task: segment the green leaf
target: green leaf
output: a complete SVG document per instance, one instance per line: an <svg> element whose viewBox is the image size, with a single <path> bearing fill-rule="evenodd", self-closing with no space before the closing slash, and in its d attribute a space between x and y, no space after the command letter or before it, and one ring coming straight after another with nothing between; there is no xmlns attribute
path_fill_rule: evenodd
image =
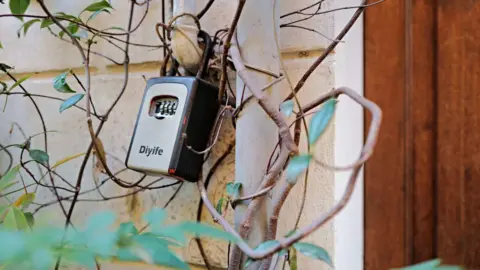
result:
<svg viewBox="0 0 480 270"><path fill-rule="evenodd" d="M20 169L20 165L18 165L12 168L4 175L2 177L0 180L0 192L7 188L16 177Z"/></svg>
<svg viewBox="0 0 480 270"><path fill-rule="evenodd" d="M41 29L46 28L54 24L55 22L52 20L48 18L44 19L43 19L41 24L40 27Z"/></svg>
<svg viewBox="0 0 480 270"><path fill-rule="evenodd" d="M296 184L298 176L305 171L308 167L312 158L312 155L300 155L292 158L289 163L286 170L286 178L289 184Z"/></svg>
<svg viewBox="0 0 480 270"><path fill-rule="evenodd" d="M296 234L296 230L292 230L288 232L285 236L285 237L289 237L293 235L295 232Z"/></svg>
<svg viewBox="0 0 480 270"><path fill-rule="evenodd" d="M106 8L112 8L112 7L109 2L108 2L104 0L102 1L96 2L90 5L83 10L86 11L95 12Z"/></svg>
<svg viewBox="0 0 480 270"><path fill-rule="evenodd" d="M1 89L0 88L0 93L1 93L7 90L8 87L7 84L2 81L0 81Z"/></svg>
<svg viewBox="0 0 480 270"><path fill-rule="evenodd" d="M79 29L79 25L74 23L70 23L67 27L66 29L72 34L76 34L77 33Z"/></svg>
<svg viewBox="0 0 480 270"><path fill-rule="evenodd" d="M146 232L141 235L147 235L151 236L155 238L159 241L166 246L184 247L184 244L180 243L174 239L173 239L169 237L158 236L157 234L150 232Z"/></svg>
<svg viewBox="0 0 480 270"><path fill-rule="evenodd" d="M199 238L202 237L210 237L218 239L230 241L236 243L240 240L239 239L233 235L229 233L215 227L200 223L194 222L185 222L180 225L179 225L184 232L190 233L194 235Z"/></svg>
<svg viewBox="0 0 480 270"><path fill-rule="evenodd" d="M294 101L292 100L288 100L284 102L280 105L280 111L285 114L286 117L288 117L292 114L294 107Z"/></svg>
<svg viewBox="0 0 480 270"><path fill-rule="evenodd" d="M89 17L86 22L87 23L91 20L93 19L99 14L103 12L109 13L110 15L110 12L108 8L103 8L101 9L96 11L92 14Z"/></svg>
<svg viewBox="0 0 480 270"><path fill-rule="evenodd" d="M441 264L441 260L439 259L434 259L425 262L419 263L415 265L408 267L402 269L406 270L421 270L434 269Z"/></svg>
<svg viewBox="0 0 480 270"><path fill-rule="evenodd" d="M6 229L15 230L22 230L27 229L29 228L28 223L25 216L21 210L15 207L10 207L8 212L4 220L4 226Z"/></svg>
<svg viewBox="0 0 480 270"><path fill-rule="evenodd" d="M24 253L27 244L25 240L25 235L20 232L16 231L12 231L0 230L0 261L4 262L9 261L14 258Z"/></svg>
<svg viewBox="0 0 480 270"><path fill-rule="evenodd" d="M244 269L246 269L254 262L255 262L253 259L249 258L248 257L244 265Z"/></svg>
<svg viewBox="0 0 480 270"><path fill-rule="evenodd" d="M108 230L114 223L116 219L116 214L110 211L103 211L93 215L88 219L86 232L91 232L104 230Z"/></svg>
<svg viewBox="0 0 480 270"><path fill-rule="evenodd" d="M309 136L309 144L311 145L315 144L315 143L324 132L328 126L332 119L335 111L337 100L335 99L330 99L325 102L321 109L313 116L310 123Z"/></svg>
<svg viewBox="0 0 480 270"><path fill-rule="evenodd" d="M226 191L228 195L234 194L233 193L234 188L234 183L232 182L228 183L227 183L226 187Z"/></svg>
<svg viewBox="0 0 480 270"><path fill-rule="evenodd" d="M258 245L255 249L255 251L264 251L269 249L275 246L279 243L277 240L271 240L264 242Z"/></svg>
<svg viewBox="0 0 480 270"><path fill-rule="evenodd" d="M31 255L32 266L34 266L36 270L37 269L52 269L55 265L56 261L56 257L53 252L52 250L51 250L47 247L42 247L44 248L35 249Z"/></svg>
<svg viewBox="0 0 480 270"><path fill-rule="evenodd" d="M185 233L182 229L182 228L177 225L172 225L170 226L157 228L155 227L151 228L152 233L153 233L159 237L170 239L174 240L182 245L186 245L187 243L187 238L185 237Z"/></svg>
<svg viewBox="0 0 480 270"><path fill-rule="evenodd" d="M30 212L25 212L24 214L28 225L29 225L30 228L34 228L33 227L35 223L33 214Z"/></svg>
<svg viewBox="0 0 480 270"><path fill-rule="evenodd" d="M88 267L86 268L90 269L96 269L95 255L93 252L86 250L72 250L66 249L61 251L62 260L64 260L71 264Z"/></svg>
<svg viewBox="0 0 480 270"><path fill-rule="evenodd" d="M402 268L397 268L400 270L460 270L464 269L464 268L460 266L446 265L441 265L441 260L439 259L433 259L428 261L422 262L417 264Z"/></svg>
<svg viewBox="0 0 480 270"><path fill-rule="evenodd" d="M216 208L217 212L220 214L222 214L223 210L223 207L225 199L223 196L217 203Z"/></svg>
<svg viewBox="0 0 480 270"><path fill-rule="evenodd" d="M17 181L13 182L12 182L8 184L2 189L0 189L0 193L1 192L8 189L9 188L17 184L19 182Z"/></svg>
<svg viewBox="0 0 480 270"><path fill-rule="evenodd" d="M242 183L236 182L238 183L228 183L226 186L226 191L228 195L234 198L240 197L239 196L240 188L242 187Z"/></svg>
<svg viewBox="0 0 480 270"><path fill-rule="evenodd" d="M69 33L73 35L77 33L79 29L79 25L75 23L71 23L65 28L67 29ZM65 33L64 31L61 31L59 34L59 35L62 39Z"/></svg>
<svg viewBox="0 0 480 270"><path fill-rule="evenodd" d="M1 85L0 93L7 91L8 87L8 86L5 82L1 81L0 82L0 87Z"/></svg>
<svg viewBox="0 0 480 270"><path fill-rule="evenodd" d="M9 89L8 91L11 91L12 90L21 84L25 81L30 77L32 76L30 75L23 77L15 82Z"/></svg>
<svg viewBox="0 0 480 270"><path fill-rule="evenodd" d="M88 240L87 245L88 249L99 255L107 258L115 254L116 245L118 241L118 236L116 232L105 231L102 231L91 234L92 233L87 233Z"/></svg>
<svg viewBox="0 0 480 270"><path fill-rule="evenodd" d="M299 242L294 244L294 248L299 252L306 256L308 256L322 261L328 264L329 266L334 267L331 259L327 251L323 248L309 243Z"/></svg>
<svg viewBox="0 0 480 270"><path fill-rule="evenodd" d="M84 94L77 94L73 96L72 96L66 100L61 104L60 109L59 108L60 113L73 106L77 104L84 96Z"/></svg>
<svg viewBox="0 0 480 270"><path fill-rule="evenodd" d="M9 6L12 14L18 15L22 15L25 14L25 13L28 8L30 4L30 0L10 0L9 2ZM23 21L23 17L18 18Z"/></svg>
<svg viewBox="0 0 480 270"><path fill-rule="evenodd" d="M180 259L173 253L169 250L168 246L165 246L163 242L160 241L151 235L136 235L135 238L135 242L138 243L138 247L129 249L132 256L130 257L136 257L141 260L146 261L143 258L142 253L146 253L148 260L150 260L157 265L161 265L171 267L178 269L190 269L188 265L184 261Z"/></svg>
<svg viewBox="0 0 480 270"><path fill-rule="evenodd" d="M55 16L56 17L60 19L70 20L76 22L80 23L81 21L80 19L72 15L64 13L65 12L58 12L54 14Z"/></svg>
<svg viewBox="0 0 480 270"><path fill-rule="evenodd" d="M278 254L279 257L283 257L288 253L287 249L282 249Z"/></svg>
<svg viewBox="0 0 480 270"><path fill-rule="evenodd" d="M88 38L88 32L84 30L82 30L72 35L73 36L77 38Z"/></svg>
<svg viewBox="0 0 480 270"><path fill-rule="evenodd" d="M10 206L6 205L0 205L0 218L2 217L5 211ZM0 221L1 223L1 219Z"/></svg>
<svg viewBox="0 0 480 270"><path fill-rule="evenodd" d="M297 270L298 268L298 261L297 252L294 248L290 248L289 251L289 256L290 254L289 260L290 270Z"/></svg>
<svg viewBox="0 0 480 270"><path fill-rule="evenodd" d="M127 32L124 28L116 26L112 27L110 27L105 30L117 30L125 32Z"/></svg>
<svg viewBox="0 0 480 270"><path fill-rule="evenodd" d="M41 21L40 19L34 19L29 21L28 21L23 24L17 32L17 36L20 37L21 30L23 29L23 32L24 36L26 35L30 27L34 24Z"/></svg>
<svg viewBox="0 0 480 270"><path fill-rule="evenodd" d="M23 194L14 202L13 206L18 207L27 208L35 199L35 193L25 193L27 194Z"/></svg>
<svg viewBox="0 0 480 270"><path fill-rule="evenodd" d="M30 157L34 160L39 163L44 164L48 163L49 159L49 156L45 151L37 149L32 149L30 150L29 151Z"/></svg>
<svg viewBox="0 0 480 270"><path fill-rule="evenodd" d="M133 222L123 222L125 223L121 223L117 231L117 235L118 239L117 246L120 247L127 247L131 245L133 236L138 235L138 231Z"/></svg>
<svg viewBox="0 0 480 270"><path fill-rule="evenodd" d="M143 219L148 222L149 226L155 226L153 227L161 225L166 218L167 216L167 214L165 210L161 208L152 208L151 210L144 215Z"/></svg>
<svg viewBox="0 0 480 270"><path fill-rule="evenodd" d="M124 261L143 261L152 264L156 264L179 268L182 269L188 269L188 266L174 254L169 250L168 245L171 243L165 240L157 238L154 234L146 233L145 234L133 236L132 241L129 246L119 248L116 253L117 259Z"/></svg>
<svg viewBox="0 0 480 270"><path fill-rule="evenodd" d="M3 49L4 48L2 43L0 41L0 49Z"/></svg>
<svg viewBox="0 0 480 270"><path fill-rule="evenodd" d="M3 70L1 71L6 72L8 70L12 69L12 67L6 64L2 63L0 63L0 70Z"/></svg>
<svg viewBox="0 0 480 270"><path fill-rule="evenodd" d="M87 228L83 234L84 234L85 239L87 247L93 252L101 256L108 257L113 255L116 244L119 238L117 232L111 229L116 219L116 214L110 211L102 211L90 217L87 223ZM81 243L82 239L76 239Z"/></svg>
<svg viewBox="0 0 480 270"><path fill-rule="evenodd" d="M66 81L66 77L67 77L70 71L67 71L63 73L54 78L53 83L54 88L59 92L64 93L74 93L76 92L72 89L70 87Z"/></svg>
<svg viewBox="0 0 480 270"><path fill-rule="evenodd" d="M277 240L269 240L258 245L254 250L257 251L262 251L267 250L275 246L279 243ZM251 265L255 260L248 258L245 263L244 266L245 269Z"/></svg>
<svg viewBox="0 0 480 270"><path fill-rule="evenodd" d="M85 152L83 153L81 153L70 156L67 157L57 161L51 168L52 170L59 166L64 164L72 160L82 156L86 154Z"/></svg>
<svg viewBox="0 0 480 270"><path fill-rule="evenodd" d="M125 236L134 235L138 234L138 231L133 222L123 222L125 223L121 223L117 231L117 233L121 236Z"/></svg>

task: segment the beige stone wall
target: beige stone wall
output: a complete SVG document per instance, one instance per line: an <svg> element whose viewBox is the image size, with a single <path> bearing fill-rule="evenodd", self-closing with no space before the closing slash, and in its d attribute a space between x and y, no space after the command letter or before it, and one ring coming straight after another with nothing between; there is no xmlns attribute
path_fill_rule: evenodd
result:
<svg viewBox="0 0 480 270"><path fill-rule="evenodd" d="M15 33L22 23L16 18L0 18L0 40L5 48L0 51L0 61L15 67L14 73L20 77L28 74L33 76L23 84L30 93L49 95L64 98L69 96L55 92L52 86L53 77L72 67L82 75L82 62L75 48L66 42L60 41L44 30L40 30L38 24L32 27L26 37L18 39ZM123 163L147 78L158 76L162 51L132 46L129 82L125 94L111 115L100 137L109 155L108 162L114 171L124 168ZM48 129L57 131L48 134L50 159L52 163L65 157L85 151L90 141L84 112L73 108L61 114L57 112L61 102L38 98L37 102L45 118ZM101 202L79 202L73 216L73 221L80 225L85 217L97 211L110 209L118 213L122 220L132 219L141 227L141 213L153 207L162 207L177 188L173 187L158 191L149 191L138 194L135 201L123 199ZM289 74L295 83L329 41L314 33L297 29L282 29L280 33L283 54ZM13 123L17 123L27 136L41 132L40 121L30 101L20 96L10 96L5 112L0 113L0 143L5 145L24 142L24 138L18 128L11 129ZM104 112L114 100L123 82L123 69L99 57L92 57L92 95L99 112ZM313 166L308 183L306 208L300 224L307 224L333 203L333 173ZM169 222L195 219L199 196L194 184L185 183L175 200L168 206ZM332 58L318 68L307 83L300 97L303 102L307 102L317 95L333 88ZM229 26L237 1L218 0L202 21L202 26L210 33ZM143 25L132 37L133 42L159 45L154 28L155 23L161 19L161 0L151 0L151 8ZM281 213L279 235L287 232L292 228L300 206L304 183L300 180ZM222 167L213 177L210 190L212 201L218 201L226 183L234 180L234 152L224 162ZM113 26L126 27L129 1L113 0L114 15L100 14L94 23L95 27L102 28ZM214 265L222 268L226 266L227 244L213 241L206 241L207 252ZM314 233L307 241L323 246L328 249L333 257L333 224ZM82 1L46 0L53 11L76 13L89 3ZM234 130L227 124L223 129L221 138L206 166L208 168L225 150L233 137ZM333 14L311 20L304 25L313 27L327 36L333 36ZM317 154L327 163L333 163L333 131L331 127L318 149ZM77 159L56 170L74 184L82 159ZM92 48L118 61L122 62L122 53L103 41ZM181 252L182 256L195 265L202 265L202 261L194 242ZM88 163L83 180L82 189L86 190L95 187L91 161ZM323 269L324 264L300 256L299 269ZM308 5L310 1L285 1L281 2L282 14L290 10ZM102 189L105 195L122 195L129 191L109 182ZM40 214L48 214L51 219L62 223L60 210L57 205L44 209ZM49 190L40 187L37 194L37 202L47 202L53 198ZM43 148L43 138L37 135L32 141L32 148ZM41 14L38 4L33 0L28 14ZM126 172L120 175L125 180L133 181L139 174ZM0 167L2 171L7 165L7 157L0 153ZM81 199L100 199L97 193L91 193ZM8 5L0 5L0 14L8 13ZM203 221L214 222L204 210ZM134 17L138 19L144 11L139 7ZM77 91L81 91L78 85L70 78L70 83ZM108 269L133 269L133 266L112 267ZM198 9L202 8L206 0L198 0ZM18 162L19 152L13 151L14 157ZM332 1L327 1L325 8L329 7ZM302 150L306 144L302 139ZM78 105L84 105L84 99ZM165 183L172 182L166 178ZM4 104L3 97L0 106Z"/></svg>

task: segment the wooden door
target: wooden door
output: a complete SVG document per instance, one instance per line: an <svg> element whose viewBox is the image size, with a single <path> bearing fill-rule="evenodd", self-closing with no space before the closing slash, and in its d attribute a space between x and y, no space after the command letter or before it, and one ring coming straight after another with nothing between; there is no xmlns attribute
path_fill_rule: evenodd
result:
<svg viewBox="0 0 480 270"><path fill-rule="evenodd" d="M384 118L378 145L374 154L365 169L365 269L388 269L439 257L446 263L464 264L468 269L480 269L480 0L387 0L381 4L368 8L365 15L365 95L382 106Z"/></svg>

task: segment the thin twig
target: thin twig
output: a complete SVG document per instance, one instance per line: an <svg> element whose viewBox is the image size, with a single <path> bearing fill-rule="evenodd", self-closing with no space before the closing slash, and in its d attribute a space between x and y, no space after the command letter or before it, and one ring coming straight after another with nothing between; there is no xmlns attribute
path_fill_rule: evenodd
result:
<svg viewBox="0 0 480 270"><path fill-rule="evenodd" d="M359 7L350 20L338 35L335 39L335 41L330 44L322 54L316 60L304 74L297 84L294 89L294 93L298 93L305 83L310 76L314 71L327 57L335 48L338 44L340 40L342 40L351 28L355 23L362 13L365 7L364 7L368 0L363 0L362 5ZM294 96L292 92L285 100L285 101L290 99Z"/></svg>
<svg viewBox="0 0 480 270"><path fill-rule="evenodd" d="M349 201L354 190L358 175L363 166L359 166L353 170L345 191L343 195L337 203L331 208L307 226L299 229L290 236L277 240L278 242L270 247L262 250L255 250L250 247L221 214L218 213L212 203L209 201L206 189L203 185L203 181L199 181L197 184L201 197L209 211L212 215L225 230L237 238L237 246L249 257L255 260L266 258L283 249L287 249L292 245L308 236L329 221L341 211ZM379 129L382 118L382 113L379 107L374 103L361 96L354 91L346 87L342 87L338 90L348 96L368 110L372 115L372 120L368 132L367 138L361 156L370 153L374 148L377 142Z"/></svg>
<svg viewBox="0 0 480 270"><path fill-rule="evenodd" d="M275 187L272 185L260 191L250 195L245 196L235 199L231 202L233 208L235 208L237 204L243 201L244 201L257 198L258 197L266 195L269 191L273 189Z"/></svg>
<svg viewBox="0 0 480 270"><path fill-rule="evenodd" d="M28 96L34 106L36 111L39 116L41 122L44 135L44 146L45 152L49 153L48 152L48 138L47 129L43 115L38 105L34 99L30 96ZM54 178L51 172L49 170L49 176L52 187L53 194L58 198L60 198L58 191L55 187L55 185ZM7 76L11 79L16 83L18 82L16 78L6 70L3 71L7 74ZM19 86L22 91L26 94L30 94L29 93L20 82ZM66 212L65 208L62 203L60 205L61 209L64 214L66 214ZM47 167L50 167L49 162L47 159L46 163ZM31 177L32 176L34 175L32 174L28 171ZM22 165L23 169L27 168ZM23 155L23 151L22 149L22 154L20 155ZM40 184L39 182L36 184ZM34 177L31 178L35 179Z"/></svg>
<svg viewBox="0 0 480 270"><path fill-rule="evenodd" d="M224 153L217 160L212 166L209 171L209 172L206 177L204 184L205 189L209 187L208 186L212 177L216 171L225 159L233 150L235 146L235 141L234 141L229 144L229 145ZM200 238L195 239L199 248L199 250L204 261L207 269L213 269L209 261ZM202 212L204 203L203 204L203 200L200 200L197 210L197 215L196 219L198 223L199 222L201 221Z"/></svg>
<svg viewBox="0 0 480 270"><path fill-rule="evenodd" d="M199 19L201 19L208 11L211 7L215 0L209 0L203 9L198 13L197 13L196 17Z"/></svg>
<svg viewBox="0 0 480 270"><path fill-rule="evenodd" d="M312 32L316 33L320 35L326 39L330 40L328 41L343 43L343 41L339 40L337 40L333 39L318 31L312 28L296 25L283 25L282 28L296 28L301 29Z"/></svg>
<svg viewBox="0 0 480 270"><path fill-rule="evenodd" d="M286 14L280 16L280 18L282 18L293 15L306 10L318 5L320 6L325 0L320 0L308 6L298 10L290 12Z"/></svg>
<svg viewBox="0 0 480 270"><path fill-rule="evenodd" d="M246 0L239 0L238 3L237 10L236 8L235 14L228 32L227 38L224 44L224 45L221 64L222 64L222 69L220 81L219 86L219 100L221 100L225 93L227 73L227 57L231 46L231 42L239 21L243 8L245 4Z"/></svg>

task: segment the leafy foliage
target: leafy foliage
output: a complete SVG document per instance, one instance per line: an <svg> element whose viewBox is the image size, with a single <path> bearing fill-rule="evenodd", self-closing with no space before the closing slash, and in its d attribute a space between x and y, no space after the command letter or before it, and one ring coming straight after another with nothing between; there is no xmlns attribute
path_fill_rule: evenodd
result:
<svg viewBox="0 0 480 270"><path fill-rule="evenodd" d="M269 240L258 245L254 250L257 251L262 251L267 250L278 244L278 241L276 240ZM253 260L250 258L248 258L245 263L244 268L246 268L250 266L255 260ZM285 252L283 249L281 252Z"/></svg>
<svg viewBox="0 0 480 270"><path fill-rule="evenodd" d="M35 193L24 193L26 194L22 194L13 204L14 207L19 207L26 208L34 201L36 196Z"/></svg>
<svg viewBox="0 0 480 270"><path fill-rule="evenodd" d="M63 12L58 12L54 14L56 18L62 19L64 20L68 20L74 22L80 23L82 21L79 18L69 14L67 14Z"/></svg>
<svg viewBox="0 0 480 270"><path fill-rule="evenodd" d="M222 197L217 203L216 207L216 211L221 214L222 214L224 206L225 200L228 200L224 197Z"/></svg>
<svg viewBox="0 0 480 270"><path fill-rule="evenodd" d="M460 266L446 265L441 265L441 260L439 259L434 259L432 260L431 260L420 263L410 266L402 268L396 268L396 270L460 270L464 269L464 268Z"/></svg>
<svg viewBox="0 0 480 270"><path fill-rule="evenodd" d="M322 261L326 263L333 268L333 264L331 259L327 251L323 248L309 243L299 242L294 244L294 248L299 252L309 257L311 257Z"/></svg>
<svg viewBox="0 0 480 270"><path fill-rule="evenodd" d="M20 169L20 165L18 165L12 168L0 178L0 192L7 188L15 178L18 173Z"/></svg>
<svg viewBox="0 0 480 270"><path fill-rule="evenodd" d="M240 240L233 235L229 233L212 226L200 223L192 222L187 221L187 222L182 223L178 226L184 233L188 233L193 235L198 238L205 237L209 237L221 240L232 241L230 242L236 243Z"/></svg>
<svg viewBox="0 0 480 270"><path fill-rule="evenodd" d="M288 251L285 248L278 252L279 256L283 256L288 253L290 254L290 269L296 269L296 251L297 251L305 255L322 261L326 263L330 266L333 267L332 261L328 253L324 248L316 246L312 244L308 243L299 242L294 244L292 248ZM277 240L272 240L261 243L255 249L255 251L265 251L275 246L279 243ZM255 261L250 258L248 258L244 266L245 269ZM294 233L293 230L286 235L290 235Z"/></svg>
<svg viewBox="0 0 480 270"><path fill-rule="evenodd" d="M6 72L8 70L12 69L12 67L4 63L0 63L0 70L4 72Z"/></svg>
<svg viewBox="0 0 480 270"><path fill-rule="evenodd" d="M330 99L324 103L322 107L312 118L310 123L309 138L309 144L313 146L319 138L324 132L328 126L332 119L335 111L337 100L335 99Z"/></svg>
<svg viewBox="0 0 480 270"><path fill-rule="evenodd" d="M226 187L226 191L229 196L233 198L235 198L239 197L241 186L242 188L242 183L227 183Z"/></svg>
<svg viewBox="0 0 480 270"><path fill-rule="evenodd" d="M7 214L4 220L3 221L3 226L5 229L12 230L24 230L29 228L29 226L25 216L21 210L18 207L12 206L7 209Z"/></svg>
<svg viewBox="0 0 480 270"><path fill-rule="evenodd" d="M284 102L280 105L280 108L281 112L285 114L285 116L289 117L292 113L294 108L294 101L292 100L288 100Z"/></svg>
<svg viewBox="0 0 480 270"><path fill-rule="evenodd" d="M78 154L74 154L76 155L69 156L57 161L51 168L52 170L72 160L82 156L86 154L87 153L80 153Z"/></svg>
<svg viewBox="0 0 480 270"><path fill-rule="evenodd" d="M30 149L29 152L31 158L37 162L43 164L47 164L49 160L49 156L45 151L37 149Z"/></svg>
<svg viewBox="0 0 480 270"><path fill-rule="evenodd" d="M75 23L70 23L66 28L69 33L73 35L74 35L78 32L79 28L79 25ZM63 32L62 30L59 34L59 35L62 39L65 34L64 30Z"/></svg>
<svg viewBox="0 0 480 270"><path fill-rule="evenodd" d="M77 94L72 96L63 102L60 107L59 111L62 112L77 104L82 98L83 100L84 94Z"/></svg>
<svg viewBox="0 0 480 270"><path fill-rule="evenodd" d="M111 4L107 1L103 0L104 1L101 1L93 3L85 8L84 11L96 12L97 11L104 9L110 9L112 8Z"/></svg>
<svg viewBox="0 0 480 270"><path fill-rule="evenodd" d="M287 167L286 172L287 181L291 184L295 184L299 175L305 171L308 167L313 156L309 155L299 155L294 157L290 160L290 161Z"/></svg>
<svg viewBox="0 0 480 270"><path fill-rule="evenodd" d="M41 29L46 28L54 24L55 23L52 19L46 18L47 19L43 19L40 26Z"/></svg>
<svg viewBox="0 0 480 270"><path fill-rule="evenodd" d="M70 71L67 71L63 73L54 78L53 83L54 88L59 92L64 93L75 93L75 91L70 87L66 81L66 77L67 77Z"/></svg>
<svg viewBox="0 0 480 270"><path fill-rule="evenodd" d="M1 85L0 93L1 93L7 90L8 87L6 83L2 81L0 81L0 87Z"/></svg>
<svg viewBox="0 0 480 270"><path fill-rule="evenodd" d="M21 26L17 32L17 36L20 37L21 33L22 28L23 30L23 34L26 35L31 26L32 26L36 23L42 21L39 19L33 19L26 22Z"/></svg>
<svg viewBox="0 0 480 270"><path fill-rule="evenodd" d="M192 222L185 222L178 225L163 226L163 222L167 216L163 209L153 209L144 215L144 219L149 222L151 231L140 232L132 222L122 223L115 230L114 226L116 219L115 213L109 212L101 212L90 217L84 229L67 228L66 230L52 226L32 226L31 213L23 213L18 207L10 206L3 226L0 226L0 265L14 265L20 269L43 269L52 269L58 258L62 257L62 262L72 265L81 266L91 269L95 269L95 260L109 260L114 259L122 261L135 261L171 267L178 269L189 269L188 265L171 250L171 246L178 246L177 234L192 234L196 237L211 237L236 242L238 239L228 233L208 225Z"/></svg>
<svg viewBox="0 0 480 270"><path fill-rule="evenodd" d="M14 89L24 82L25 81L31 76L29 75L27 76L25 76L18 80L10 87L8 91L10 91Z"/></svg>
<svg viewBox="0 0 480 270"><path fill-rule="evenodd" d="M26 11L28 8L30 4L30 0L10 0L9 5L12 14L19 15L23 15ZM23 17L19 17L19 19L23 20Z"/></svg>

